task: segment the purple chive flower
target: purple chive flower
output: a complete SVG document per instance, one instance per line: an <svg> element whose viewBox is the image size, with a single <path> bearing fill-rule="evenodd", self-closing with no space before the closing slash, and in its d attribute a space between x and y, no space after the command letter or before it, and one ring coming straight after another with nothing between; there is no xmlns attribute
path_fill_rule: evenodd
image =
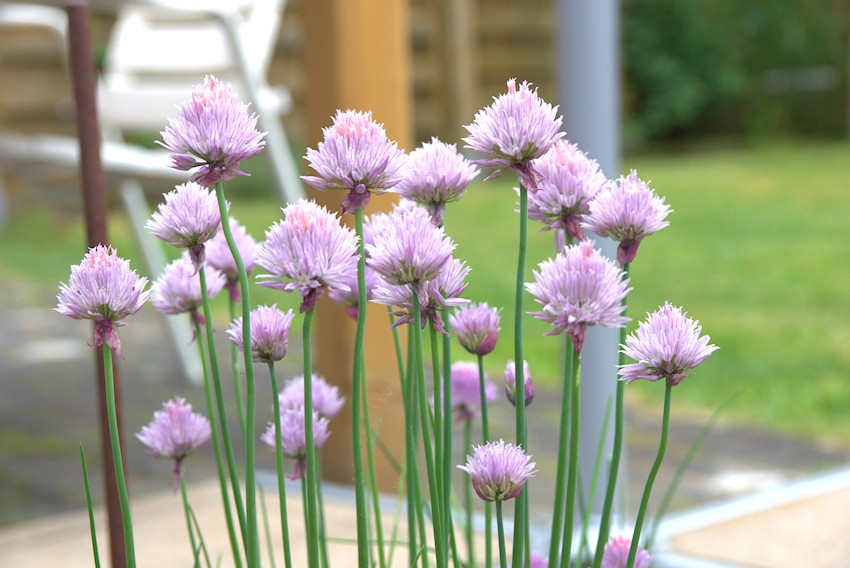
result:
<svg viewBox="0 0 850 568"><path fill-rule="evenodd" d="M395 191L404 197L426 207L431 216L432 224L441 225L446 204L460 199L471 181L478 175L479 170L461 155L457 151L456 146L444 143L433 137L430 143L426 142L409 154L406 174L396 186Z"/></svg>
<svg viewBox="0 0 850 568"><path fill-rule="evenodd" d="M329 297L334 301L342 305L350 318L356 321L359 313L359 286L358 284L356 267L355 265L347 276L346 281L348 289L336 288L330 290ZM366 293L367 301L371 300L373 296L373 289L377 286L378 280L372 269L366 265L364 274L367 294Z"/></svg>
<svg viewBox="0 0 850 568"><path fill-rule="evenodd" d="M456 466L470 475L473 487L480 498L486 501L503 501L511 499L518 495L528 478L533 476L535 463L530 461L530 457L519 446L499 440L478 446L473 446L473 456L467 456L466 466Z"/></svg>
<svg viewBox="0 0 850 568"><path fill-rule="evenodd" d="M162 410L155 411L151 422L140 430L135 436L147 447L147 452L151 457L171 459L175 460L174 471L174 486L175 492L179 487L182 461L196 449L208 441L211 435L211 428L210 421L205 417L192 411L192 406L179 396L163 404Z"/></svg>
<svg viewBox="0 0 850 568"><path fill-rule="evenodd" d="M349 191L342 203L342 213L354 212L358 208L367 204L372 192L379 193L396 185L403 177L406 158L404 152L398 148L396 142L389 141L383 126L373 121L371 112L344 111L338 110L331 126L323 129L323 141L318 143L318 150L309 148L305 157L318 176L301 176L304 181L319 190L340 189Z"/></svg>
<svg viewBox="0 0 850 568"><path fill-rule="evenodd" d="M311 380L313 410L322 418L330 420L337 416L345 403L345 399L340 393L338 387L328 384L322 376L314 373ZM304 376L300 374L287 383L279 394L279 399L281 410L289 410L303 408L304 404Z"/></svg>
<svg viewBox="0 0 850 568"><path fill-rule="evenodd" d="M197 309L202 306L202 295L199 275L186 251L180 257L169 264L152 286L151 295L153 306L162 313L174 315L189 312L200 324L203 320ZM215 269L205 268L205 273L207 284L207 292L210 299L217 295L223 288L226 282L224 275Z"/></svg>
<svg viewBox="0 0 850 568"><path fill-rule="evenodd" d="M389 284L396 285L412 284L417 286L428 280L436 278L450 257L455 245L451 239L446 236L444 230L433 225L424 210L397 208L393 214L389 215L389 219L383 230L373 236L373 244L366 244L365 248L369 258L367 262L374 271Z"/></svg>
<svg viewBox="0 0 850 568"><path fill-rule="evenodd" d="M210 75L205 78L203 83L196 86L189 99L178 108L178 118L169 118L169 124L162 133L161 145L173 152L173 168L187 171L199 166L199 170L192 175L192 180L204 186L212 186L235 177L249 175L239 169L239 163L255 155L261 151L265 143L262 139L265 135L257 130L257 114L248 114L248 105L239 102L230 84Z"/></svg>
<svg viewBox="0 0 850 568"><path fill-rule="evenodd" d="M507 82L508 92L495 97L492 104L476 113L473 123L465 127L470 135L464 139L467 147L486 155L486 159L472 161L478 165L497 168L487 179L495 178L508 168L515 170L523 186L533 193L537 190L539 178L531 162L542 155L559 139L564 135L561 131L562 118L556 114L558 109L540 99L536 90L532 91L529 83L523 82L517 91L515 78Z"/></svg>
<svg viewBox="0 0 850 568"><path fill-rule="evenodd" d="M153 235L178 248L187 248L197 269L204 262L206 242L213 238L220 229L221 223L220 213L216 196L206 188L194 182L177 185L172 192L164 194L165 202L160 204L146 225Z"/></svg>
<svg viewBox="0 0 850 568"><path fill-rule="evenodd" d="M432 319L436 331L446 334L440 313L448 308L465 305L469 301L459 297L466 286L465 279L470 270L463 262L450 258L445 264L437 278L415 288L413 284L397 285L390 284L379 277L373 292L373 301L380 304L402 307L402 311L392 313L399 318L394 322L393 327L415 321L413 310L413 294L418 291L421 310L420 322L423 328Z"/></svg>
<svg viewBox="0 0 850 568"><path fill-rule="evenodd" d="M710 336L701 336L702 329L698 322L687 317L681 308L666 303L640 324L636 332L627 337L622 352L638 362L621 366L619 372L620 378L628 383L642 378L651 381L665 380L673 386L677 385L688 376L688 372L702 362L719 347L709 344Z"/></svg>
<svg viewBox="0 0 850 568"><path fill-rule="evenodd" d="M516 406L516 367L514 361L509 360L504 373L505 383L505 390L506 396L511 404ZM524 390L524 398L525 406L530 405L534 398L536 392L528 364L525 360L523 366Z"/></svg>
<svg viewBox="0 0 850 568"><path fill-rule="evenodd" d="M461 307L449 318L451 326L455 333L460 344L469 352L476 355L487 355L493 351L498 339L500 328L500 322L499 309L489 307L487 303L478 303Z"/></svg>
<svg viewBox="0 0 850 568"><path fill-rule="evenodd" d="M590 212L586 219L584 226L600 236L607 237L620 242L617 253L617 260L622 266L630 262L635 258L640 242L643 238L664 228L670 224L665 219L671 210L662 197L657 196L648 183L639 179L634 169L628 177L621 176L618 180L608 182L590 203Z"/></svg>
<svg viewBox="0 0 850 568"><path fill-rule="evenodd" d="M545 568L549 565L546 557L540 553L536 551L530 551L530 568Z"/></svg>
<svg viewBox="0 0 850 568"><path fill-rule="evenodd" d="M239 301L240 297L239 282L239 277L235 261L226 240L223 230L220 228L214 237L206 243L206 249L205 260L206 264L222 272L227 278L226 286L234 303ZM256 241L236 219L229 218L231 232L242 260L247 275L251 275L256 264L258 246Z"/></svg>
<svg viewBox="0 0 850 568"><path fill-rule="evenodd" d="M533 167L541 177L538 191L529 196L528 210L529 218L545 223L544 231L552 229L564 231L576 240L582 240L585 236L581 221L589 212L589 203L607 181L595 160L591 160L575 145L565 140L559 140L542 156L534 161Z"/></svg>
<svg viewBox="0 0 850 568"><path fill-rule="evenodd" d="M251 312L250 322L251 330L251 348L253 361L260 363L270 363L283 359L287 353L290 328L294 316L291 309L285 313L274 306L260 306ZM226 332L231 341L243 352L243 335L242 316L231 322L230 328Z"/></svg>
<svg viewBox="0 0 850 568"><path fill-rule="evenodd" d="M454 412L455 420L459 422L471 422L473 418L479 414L481 409L480 377L477 363L459 361L452 364L451 369L451 385L452 405ZM498 396L498 388L485 376L484 382L485 398L487 402L494 402Z"/></svg>
<svg viewBox="0 0 850 568"><path fill-rule="evenodd" d="M59 313L75 319L90 319L95 321L94 337L91 347L97 347L105 343L119 356L123 358L116 328L126 325L123 319L139 311L146 301L151 292L143 290L149 281L131 269L128 261L118 257L116 251L110 247L99 245L88 250L79 265L71 267L71 273L67 284L61 283L55 310Z"/></svg>
<svg viewBox="0 0 850 568"><path fill-rule="evenodd" d="M630 290L623 272L613 262L601 255L589 239L566 248L553 259L549 259L539 264L539 269L534 272L535 282L526 284L527 289L543 309L531 314L555 327L545 335L555 335L567 331L577 352L581 351L587 326L597 325L608 327L622 327L629 319L621 315L626 307L621 303Z"/></svg>
<svg viewBox="0 0 850 568"><path fill-rule="evenodd" d="M281 435L281 451L284 456L296 460L295 470L290 479L301 479L306 469L306 442L304 408L282 410L280 427ZM314 445L317 450L321 448L329 437L328 422L327 418L322 418L314 411L312 416L313 422L313 433ZM276 448L275 437L275 426L270 422L260 439L271 447Z"/></svg>
<svg viewBox="0 0 850 568"><path fill-rule="evenodd" d="M601 564L602 568L626 568L632 540L624 536L615 536L605 545ZM649 568L651 561L651 555L644 549L638 548L634 563L634 568Z"/></svg>
<svg viewBox="0 0 850 568"><path fill-rule="evenodd" d="M257 264L269 273L258 278L278 278L290 281L267 280L259 283L263 286L288 292L297 290L304 298L299 310L303 313L310 310L326 289L349 289L348 280L350 273L357 268L357 238L354 231L341 225L337 216L314 202L300 199L295 203L283 208L284 218L266 231L266 241L258 252Z"/></svg>

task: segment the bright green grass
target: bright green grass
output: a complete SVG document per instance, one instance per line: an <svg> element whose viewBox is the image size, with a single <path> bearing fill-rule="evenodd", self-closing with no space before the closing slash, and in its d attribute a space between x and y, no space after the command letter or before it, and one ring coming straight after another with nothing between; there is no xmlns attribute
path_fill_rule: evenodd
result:
<svg viewBox="0 0 850 568"><path fill-rule="evenodd" d="M846 234L850 221L850 146L839 144L798 144L718 151L709 153L637 157L627 161L626 168L634 167L673 208L670 227L644 241L633 265L629 315L638 320L667 300L684 307L721 349L674 392L679 409L696 406L709 411L740 391L727 415L799 434L808 433L850 439L850 257ZM472 192L447 215L447 231L458 239L458 254L473 266L467 297L505 306L502 329L510 335L513 315L512 283L515 271L517 220L513 211L516 198L505 183L487 182L491 187ZM536 381L557 379L561 339L541 337L547 328L530 319L526 329L525 352ZM530 235L529 270L550 253L551 233ZM630 385L627 391L643 401L661 399L662 386L645 383ZM512 354L511 338L507 334L489 363L494 375ZM526 310L536 307L527 294Z"/></svg>
<svg viewBox="0 0 850 568"><path fill-rule="evenodd" d="M633 267L629 314L638 320L667 300L684 307L721 349L675 391L674 409L711 411L737 391L741 393L726 415L793 433L826 435L850 442L850 254L846 236L850 217L850 145L804 143L674 155L640 156L626 161L671 204L670 227L644 240ZM513 357L512 329L518 222L511 178L476 184L460 202L448 208L446 230L458 243L456 254L472 266L466 297L502 307L502 337L495 353L485 358L492 377L500 379L506 361ZM56 282L67 279L69 265L78 263L83 251L83 229L80 220L42 209L16 215L0 233L0 274L42 301L55 293ZM527 316L525 354L536 381L559 382L558 353L564 338L542 337L549 327ZM279 216L279 207L269 199L243 198L233 190L231 212L258 238ZM552 253L552 233L539 233L540 224L530 222L528 280L537 264ZM110 228L115 245L143 272L124 216L116 212ZM272 303L297 309L298 297L257 287L251 292L254 303ZM664 388L646 382L628 386L629 399L658 403ZM532 297L526 294L526 312L536 309ZM218 312L226 310L219 299Z"/></svg>

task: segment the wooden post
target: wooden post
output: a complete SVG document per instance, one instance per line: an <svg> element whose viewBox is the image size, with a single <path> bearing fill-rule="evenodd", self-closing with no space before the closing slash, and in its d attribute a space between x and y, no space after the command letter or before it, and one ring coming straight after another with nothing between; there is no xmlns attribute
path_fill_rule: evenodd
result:
<svg viewBox="0 0 850 568"><path fill-rule="evenodd" d="M80 150L80 169L88 247L109 243L107 233L107 204L104 175L100 155L100 136L95 93L96 78L92 51L88 4L84 0L74 0L67 3L70 63L74 94L78 135ZM126 567L124 534L110 440L107 422L105 375L102 346L95 350L97 372L95 377L99 416L101 452L106 498L111 564L114 568ZM122 418L120 380L116 364L114 371L115 404L120 436Z"/></svg>
<svg viewBox="0 0 850 568"><path fill-rule="evenodd" d="M375 120L384 124L390 138L396 140L401 148L410 149L412 137L408 3L402 0L316 0L304 3L305 64L307 85L306 102L307 143L314 148L321 138L321 128L331 125L331 118L337 109L371 110ZM403 456L404 426L400 385L391 331L385 306L371 304L367 311L366 340L366 380L372 426L400 462ZM323 298L317 306L314 343L316 370L345 392L350 402L355 324L339 306ZM345 429L350 423L350 405L346 405L345 410L331 425L334 432L324 447L322 472L326 479L347 483L353 480L351 437ZM375 461L381 490L390 490L397 485L399 477L376 449ZM344 191L312 192L311 196L333 211L339 211ZM391 209L392 198L386 195L372 198L366 213ZM345 215L345 222L353 224L353 215Z"/></svg>

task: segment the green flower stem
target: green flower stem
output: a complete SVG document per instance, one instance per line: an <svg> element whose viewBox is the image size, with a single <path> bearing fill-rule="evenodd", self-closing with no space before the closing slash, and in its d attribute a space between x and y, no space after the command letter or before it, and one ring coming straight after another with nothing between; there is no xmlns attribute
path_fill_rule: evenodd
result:
<svg viewBox="0 0 850 568"><path fill-rule="evenodd" d="M368 539L368 516L365 487L362 452L362 434L361 399L365 381L364 372L364 347L367 306L367 294L365 278L365 251L363 235L363 206L355 210L355 227L358 238L359 257L358 262L358 316L356 326L353 362L352 383L352 429L353 479L355 491L356 518L358 549L358 566L364 567L370 565L370 549Z"/></svg>
<svg viewBox="0 0 850 568"><path fill-rule="evenodd" d="M598 441L595 455L590 487L587 493L589 497L586 507L580 499L582 514L582 534L576 558L580 564L588 566L592 565L592 559L588 558L586 564L582 564L584 560L583 556L589 553L590 547L588 534L590 523L590 514L593 509L596 490L605 453L605 443L607 435L612 406L612 402L610 397L606 404L605 410L602 421L602 429ZM579 494L580 498L584 492L580 488Z"/></svg>
<svg viewBox="0 0 850 568"><path fill-rule="evenodd" d="M448 490L448 483L444 474L444 462L449 461L444 450L445 440L444 436L445 422L445 407L443 402L447 395L445 389L441 383L441 369L438 339L434 319L429 317L429 330L432 365L433 407L434 452L437 484L438 486L439 504L433 503L436 497L432 496L432 506L439 509L443 514L443 520L447 519L450 511L444 498ZM448 523L444 522L441 526L443 543L449 542Z"/></svg>
<svg viewBox="0 0 850 568"><path fill-rule="evenodd" d="M414 286L413 295L413 302L414 322L413 329L416 364L415 379L417 388L422 437L423 441L431 504L436 555L437 568L445 568L447 564L447 555L446 544L443 539L443 530L440 492L431 440L430 426L428 420L429 415L424 377L425 373L421 333L421 308L418 287Z"/></svg>
<svg viewBox="0 0 850 568"><path fill-rule="evenodd" d="M235 402L237 408L240 430L244 446L245 440L245 430L246 424L244 404L242 394L239 360L239 353L236 344L231 342L230 348L233 383ZM230 321L234 321L236 317L235 311L236 307L232 297L228 295L229 311Z"/></svg>
<svg viewBox="0 0 850 568"><path fill-rule="evenodd" d="M219 480L220 490L231 549L236 568L241 568L242 564L238 541L233 522L229 493L227 487L226 472L222 456L217 424L213 423L211 427L211 438ZM215 414L209 368L203 338L203 333L196 315L191 315L203 371L204 383L204 392L209 415L214 418ZM240 525L244 524L240 519Z"/></svg>
<svg viewBox="0 0 850 568"><path fill-rule="evenodd" d="M106 399L108 423L116 482L119 498L125 544L125 554L127 567L132 568L136 565L132 524L129 502L126 485L117 419L115 396L114 376L111 347L103 343L102 347L106 386Z"/></svg>
<svg viewBox="0 0 850 568"><path fill-rule="evenodd" d="M505 535L502 508L502 501L496 501L496 511L500 557L500 568L507 568L507 557L505 541Z"/></svg>
<svg viewBox="0 0 850 568"><path fill-rule="evenodd" d="M444 439L442 451L443 469L442 473L443 481L443 510L449 522L445 523L444 528L445 537L455 539L451 521L451 504L450 500L452 489L451 482L453 465L452 454L453 417L451 379L451 330L447 316L444 323L445 334L442 335L443 359L443 403L444 407L443 416L443 435ZM452 548L456 556L456 547ZM456 557L454 565L458 565Z"/></svg>
<svg viewBox="0 0 850 568"><path fill-rule="evenodd" d="M80 445L80 454L83 477L85 489L87 507L93 556L95 568L101 568L95 521L93 510L88 473L85 456L82 443Z"/></svg>
<svg viewBox="0 0 850 568"><path fill-rule="evenodd" d="M368 389L364 388L362 394L364 426L367 433L366 445L369 483L370 491L372 498L372 508L374 513L375 527L375 533L377 541L379 568L387 568L383 537L383 526L381 516L380 500L375 469L374 454L373 450L376 433L372 430L370 420L368 408Z"/></svg>
<svg viewBox="0 0 850 568"><path fill-rule="evenodd" d="M481 402L482 442L484 444L489 443L489 432L488 403L486 399L485 376L483 361L483 356L479 354L477 357L478 361L479 379L479 386ZM485 501L485 567L492 567L492 507L490 501ZM468 444L466 451L471 450Z"/></svg>
<svg viewBox="0 0 850 568"><path fill-rule="evenodd" d="M640 504L635 524L627 565L628 568L633 568L638 547L643 523L646 513L653 484L658 471L663 460L666 449L669 426L670 411L672 391L672 386L669 381L665 383L665 395L663 411L661 435L658 452L655 460L649 473Z"/></svg>
<svg viewBox="0 0 850 568"><path fill-rule="evenodd" d="M321 481L315 485L317 490L318 515L319 535L321 564L322 568L328 568L328 559L329 555L328 550L328 541L327 537L324 513L325 509ZM318 463L319 471L318 479L322 480L321 463Z"/></svg>
<svg viewBox="0 0 850 568"><path fill-rule="evenodd" d="M524 451L528 452L526 431L524 358L523 349L524 283L527 251L528 213L528 190L520 184L519 190L520 200L520 216L519 244L516 279L515 300L514 340L516 388L515 402L516 416L516 442ZM513 568L519 568L523 565L525 534L528 530L527 523L525 502L527 498L527 487L525 485L516 499L514 521L513 560Z"/></svg>
<svg viewBox="0 0 850 568"><path fill-rule="evenodd" d="M308 563L311 568L320 567L318 519L316 485L319 481L314 439L312 391L312 363L311 330L315 308L310 308L304 315L303 330L302 335L303 339L304 395L304 416L306 457L306 475L305 490L302 494L304 502L308 551Z"/></svg>
<svg viewBox="0 0 850 568"><path fill-rule="evenodd" d="M271 533L265 497L265 492L261 483L258 487L260 509L262 513L264 533L266 541L269 560L269 564L271 568L276 568L275 555L274 548L272 542Z"/></svg>
<svg viewBox="0 0 850 568"><path fill-rule="evenodd" d="M415 439L416 417L414 391L412 387L412 372L405 373L404 366L400 353L397 353L399 365L401 387L404 405L405 425L405 476L407 488L406 492L408 528L408 566L414 566L414 560L417 556L417 501L415 495L414 477L417 465L416 443ZM408 365L412 365L414 357L412 347L413 334L408 334ZM397 328L393 328L397 351L400 351L400 342L398 337ZM391 314L389 319L393 319Z"/></svg>
<svg viewBox="0 0 850 568"><path fill-rule="evenodd" d="M289 539L288 519L284 467L282 449L281 418L280 411L279 390L275 370L274 362L269 361L268 364L272 393L273 409L273 413L275 428L275 453L280 515L285 568L291 568L291 549Z"/></svg>
<svg viewBox="0 0 850 568"><path fill-rule="evenodd" d="M243 539L250 568L250 528L243 503L236 465L228 425L221 384L212 323L212 317L206 279L206 271L203 265L199 269L200 284L205 322L206 339L217 412L215 416L219 427L224 448L227 467ZM243 344L250 355L250 337L247 343Z"/></svg>
<svg viewBox="0 0 850 568"><path fill-rule="evenodd" d="M466 518L466 540L468 555L467 560L468 566L475 566L473 528L473 502L471 481L464 483L464 503ZM465 423L464 430L464 447L468 452L472 442L472 425L471 420Z"/></svg>
<svg viewBox="0 0 850 568"><path fill-rule="evenodd" d="M619 472L622 452L624 429L624 383L618 380L616 385L615 412L615 422L614 437L607 484L600 520L599 533L594 558L593 568L600 568L604 551L604 547L608 540L610 533L613 504ZM624 345L627 331L624 325L619 331L619 344ZM628 278L630 271L630 262L623 265L624 278ZM620 351L618 361L620 367L626 363L626 356ZM624 306L627 306L627 297L622 300ZM626 315L625 307L622 316Z"/></svg>
<svg viewBox="0 0 850 568"><path fill-rule="evenodd" d="M222 182L216 183L216 191L221 219L222 230L236 265L239 278L242 310L243 354L246 385L245 472L245 501L247 528L247 538L246 545L249 568L259 568L259 549L258 522L256 496L255 452L256 436L256 389L251 344L250 316L251 306L247 275L243 260L233 237L228 218L227 209Z"/></svg>
<svg viewBox="0 0 850 568"><path fill-rule="evenodd" d="M207 568L212 568L212 564L210 559L209 552L207 547L196 515L190 505L189 512L194 528L199 540L199 545L200 550L203 554Z"/></svg>
<svg viewBox="0 0 850 568"><path fill-rule="evenodd" d="M570 414L569 459L567 485L566 506L564 514L564 525L560 564L561 568L568 568L570 564L575 510L576 492L578 483L578 462L580 415L580 377L581 353L573 349L570 384Z"/></svg>
<svg viewBox="0 0 850 568"><path fill-rule="evenodd" d="M197 546L191 518L191 514L186 489L185 479L181 479L180 487L185 519L187 526L188 535L194 560L193 568L199 568L200 564L200 558L199 560L200 551Z"/></svg>
<svg viewBox="0 0 850 568"><path fill-rule="evenodd" d="M565 507L565 482L567 475L567 455L569 424L569 413L564 411L570 407L570 396L571 392L570 381L572 371L574 348L570 336L566 334L565 364L563 376L562 397L558 444L558 456L556 474L556 484L550 540L550 547L548 561L548 568L554 568L560 565L560 549Z"/></svg>

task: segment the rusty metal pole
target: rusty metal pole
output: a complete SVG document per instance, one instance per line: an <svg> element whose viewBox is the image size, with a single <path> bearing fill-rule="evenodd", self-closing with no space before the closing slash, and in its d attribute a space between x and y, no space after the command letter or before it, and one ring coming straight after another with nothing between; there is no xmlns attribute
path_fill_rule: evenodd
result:
<svg viewBox="0 0 850 568"><path fill-rule="evenodd" d="M69 0L67 4L70 65L75 103L77 131L80 149L80 171L88 247L108 243L107 228L107 204L104 175L100 154L100 135L96 103L96 75L92 52L89 8L86 0ZM96 352L96 387L98 399L99 430L109 533L111 564L114 568L124 568L126 564L123 531L117 486L107 423L105 379L102 347L97 347ZM116 368L114 373L116 406L119 428L121 424L120 383Z"/></svg>

